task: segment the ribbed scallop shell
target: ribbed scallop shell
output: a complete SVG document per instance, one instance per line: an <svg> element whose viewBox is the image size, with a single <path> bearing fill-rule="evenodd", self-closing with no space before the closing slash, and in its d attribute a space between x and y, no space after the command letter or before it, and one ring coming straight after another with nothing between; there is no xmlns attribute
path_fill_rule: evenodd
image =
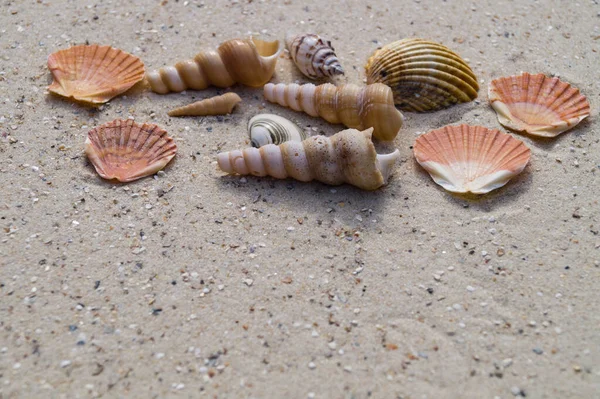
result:
<svg viewBox="0 0 600 399"><path fill-rule="evenodd" d="M268 42L253 38L248 39L232 39L221 44L216 51L212 50L203 51L190 60L179 62L173 66L168 66L148 73L146 78L152 90L157 93L164 94L171 92L180 92L187 89L200 90L204 89L211 85L224 88L239 83L253 87L260 87L269 81L273 74L280 50L278 41Z"/></svg>
<svg viewBox="0 0 600 399"><path fill-rule="evenodd" d="M394 102L402 110L418 112L432 111L448 107L457 103L473 101L476 97L479 87L477 80L473 72L466 62L458 55L443 45L422 39L405 39L389 44L378 50L369 58L366 66L367 84L378 82L386 84L391 87L394 94Z"/></svg>
<svg viewBox="0 0 600 399"><path fill-rule="evenodd" d="M414 154L419 164L428 171L436 183L450 192L483 194L505 185L510 179L521 172L527 164L530 158L530 150L523 142L497 130L478 126L462 125L458 126L447 126L427 133L417 138L414 147Z"/></svg>
<svg viewBox="0 0 600 399"><path fill-rule="evenodd" d="M153 124L138 124L131 120L114 120L91 130L85 144L85 151L87 156L100 176L106 179L115 179L122 182L129 182L155 173L162 169L175 156L177 148L172 138L168 136L166 131Z"/></svg>
<svg viewBox="0 0 600 399"><path fill-rule="evenodd" d="M230 114L235 106L243 100L235 93L229 92L222 95L213 97L198 101L193 103L173 110L168 113L168 115L173 117L182 116L198 116L221 115Z"/></svg>
<svg viewBox="0 0 600 399"><path fill-rule="evenodd" d="M271 114L259 114L250 119L248 126L249 135L251 139L252 146L257 148L267 144L280 144L287 141L302 141L306 139L308 135L302 129L292 122L280 116Z"/></svg>
<svg viewBox="0 0 600 399"><path fill-rule="evenodd" d="M104 103L124 92L143 79L144 75L144 65L139 58L115 48L95 44L93 45L79 45L53 53L48 58L48 66L53 76L54 80L48 88L49 91L62 96L89 103Z"/></svg>
<svg viewBox="0 0 600 399"><path fill-rule="evenodd" d="M279 145L268 144L259 148L252 147L242 150L236 150L218 154L217 161L220 169L227 173L260 176L270 176L281 179L289 177L305 182L315 180L332 185L348 183L366 190L374 190L386 184L393 167L400 155L398 150L386 155L377 154L371 140L372 128L362 132L349 128L330 137L320 136L313 136L301 142L289 141Z"/></svg>
<svg viewBox="0 0 600 399"><path fill-rule="evenodd" d="M496 112L500 123L506 127L516 131L526 132L532 135L546 137L554 137L567 130L571 129L590 114L590 106L586 97L582 95L578 89L556 78L550 78L543 74L532 75L527 73L517 76L503 77L492 81L489 86L489 101Z"/></svg>
<svg viewBox="0 0 600 399"><path fill-rule="evenodd" d="M325 42L321 37L315 34L308 34L292 36L288 34L286 38L286 44L293 61L304 75L311 79L318 79L326 77L332 77L336 75L343 75L344 71L331 45L330 41Z"/></svg>
<svg viewBox="0 0 600 399"><path fill-rule="evenodd" d="M317 86L310 84L299 85L295 84L269 84L264 86L263 94L267 100L293 109L297 111L302 111L312 116L318 116L331 123L341 123L348 127L361 130L374 127L373 136L379 140L390 141L396 137L403 123L403 116L394 106L391 89L385 85L379 83L361 87L353 84L342 85L337 87L328 83Z"/></svg>

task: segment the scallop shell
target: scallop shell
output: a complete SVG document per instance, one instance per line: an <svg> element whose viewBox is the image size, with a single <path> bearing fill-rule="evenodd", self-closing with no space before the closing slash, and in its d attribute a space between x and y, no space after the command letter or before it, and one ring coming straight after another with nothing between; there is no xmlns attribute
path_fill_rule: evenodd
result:
<svg viewBox="0 0 600 399"><path fill-rule="evenodd" d="M184 116L197 116L220 115L230 114L235 106L243 100L235 93L229 92L222 95L213 97L198 101L193 103L173 110L168 113L168 115L173 117Z"/></svg>
<svg viewBox="0 0 600 399"><path fill-rule="evenodd" d="M496 112L500 123L510 129L543 137L554 137L565 131L571 129L590 114L590 106L586 97L582 95L578 89L556 78L550 78L543 74L532 75L527 73L517 76L503 77L492 81L489 86L489 101Z"/></svg>
<svg viewBox="0 0 600 399"><path fill-rule="evenodd" d="M414 154L419 164L428 171L436 183L450 192L483 194L503 186L513 177L521 172L527 164L530 158L530 150L524 143L508 134L496 130L478 126L461 125L459 126L447 126L427 133L417 138L414 147Z"/></svg>
<svg viewBox="0 0 600 399"><path fill-rule="evenodd" d="M350 84L337 87L329 83L317 86L310 84L301 85L295 84L270 84L264 85L264 95L267 100L293 109L297 111L302 111L314 117L319 116L331 123L342 123L348 127L361 130L374 127L373 136L379 140L390 141L394 139L402 126L403 120L402 114L395 108L391 89L385 85L378 83L362 87Z"/></svg>
<svg viewBox="0 0 600 399"><path fill-rule="evenodd" d="M280 116L271 114L259 114L250 119L248 126L249 135L251 139L252 146L257 148L267 144L280 144L287 141L304 141L309 136L302 129L292 122Z"/></svg>
<svg viewBox="0 0 600 399"><path fill-rule="evenodd" d="M115 120L95 128L89 132L85 145L86 154L100 176L106 179L115 179L122 182L129 182L155 173L165 167L168 162L175 156L177 148L172 138L168 136L166 131L153 124L138 124L131 120Z"/></svg>
<svg viewBox="0 0 600 399"><path fill-rule="evenodd" d="M392 88L394 95L394 102L401 109L407 111L421 112L438 110L458 103L471 101L475 99L479 88L476 77L470 67L460 56L441 44L421 39L404 39L387 45L375 52L369 59L366 66L367 84L378 82L386 84Z"/></svg>
<svg viewBox="0 0 600 399"><path fill-rule="evenodd" d="M308 34L292 36L288 34L286 38L286 44L293 61L304 75L311 79L318 79L328 77L333 77L336 75L343 75L344 71L332 47L330 41L325 42L321 37L315 34Z"/></svg>
<svg viewBox="0 0 600 399"><path fill-rule="evenodd" d="M48 90L58 95L89 103L104 103L124 92L143 79L144 75L144 65L139 58L115 48L95 44L93 45L78 45L51 54L48 58L48 66L54 79Z"/></svg>
<svg viewBox="0 0 600 399"><path fill-rule="evenodd" d="M224 88L239 83L253 87L259 87L268 82L273 74L280 50L278 41L268 42L253 38L248 39L234 39L222 43L216 51L210 50L199 53L191 60L180 62L174 66L164 67L148 73L146 78L152 90L157 93L164 94L171 92L180 92L187 89L202 90L211 85Z"/></svg>
<svg viewBox="0 0 600 399"><path fill-rule="evenodd" d="M289 141L279 145L268 144L259 148L249 148L217 154L217 159L220 169L227 173L233 174L261 176L270 176L281 179L289 177L305 182L315 180L332 185L348 183L366 190L374 190L386 184L393 167L400 155L398 150L386 155L377 154L371 140L372 128L362 132L352 129L345 130L330 137L320 136L313 136L301 142Z"/></svg>

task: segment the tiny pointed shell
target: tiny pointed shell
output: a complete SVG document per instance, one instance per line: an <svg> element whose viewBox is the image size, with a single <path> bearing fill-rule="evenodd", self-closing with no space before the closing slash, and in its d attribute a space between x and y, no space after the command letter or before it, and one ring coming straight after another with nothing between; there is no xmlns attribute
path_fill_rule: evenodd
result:
<svg viewBox="0 0 600 399"><path fill-rule="evenodd" d="M144 75L144 65L139 58L115 48L95 44L93 45L80 45L57 51L48 57L48 66L54 79L48 90L58 95L89 103L104 103L124 92L143 79Z"/></svg>
<svg viewBox="0 0 600 399"><path fill-rule="evenodd" d="M168 136L167 132L153 124L138 124L131 120L114 120L93 129L89 132L85 145L85 153L100 176L106 179L115 179L122 182L129 182L155 173L162 169L175 156L177 148L172 138Z"/></svg>
<svg viewBox="0 0 600 399"><path fill-rule="evenodd" d="M378 82L386 84L392 88L395 103L401 109L406 111L419 112L433 111L447 107L457 103L473 101L476 97L479 87L475 75L469 66L460 56L441 44L421 39L404 39L389 44L376 51L369 59L365 67L366 71L368 84Z"/></svg>
<svg viewBox="0 0 600 399"><path fill-rule="evenodd" d="M343 85L337 87L328 83L317 86L310 84L301 85L295 84L270 84L264 85L264 96L267 100L293 109L297 111L302 111L312 116L319 116L331 123L341 123L351 128L360 129L374 128L373 136L379 140L390 141L396 137L403 123L403 115L394 107L392 92L388 86L378 83L362 87L351 84Z"/></svg>
<svg viewBox="0 0 600 399"><path fill-rule="evenodd" d="M193 103L173 110L168 113L168 115L173 117L184 116L199 116L222 115L230 114L235 106L243 100L235 93L229 92L222 95L213 97L198 101Z"/></svg>
<svg viewBox="0 0 600 399"><path fill-rule="evenodd" d="M287 141L297 141L301 142L307 138L306 132L290 121L277 115L269 114L259 114L250 119L248 126L249 135L251 139L251 143L253 147L261 147L267 144L280 144Z"/></svg>
<svg viewBox="0 0 600 399"><path fill-rule="evenodd" d="M582 120L590 115L590 106L586 97L582 95L578 89L556 78L550 78L543 74L532 75L527 73L517 76L503 77L492 81L489 86L489 101L496 112L500 123L510 129L521 132L525 132L535 136L548 137L554 137L574 127Z"/></svg>
<svg viewBox="0 0 600 399"><path fill-rule="evenodd" d="M530 151L524 143L508 134L496 130L478 126L461 125L459 126L447 126L429 132L418 137L414 145L414 154L419 164L429 172L434 181L448 191L459 193L466 193L483 194L503 186L513 177L521 172L527 164L530 158Z"/></svg>
<svg viewBox="0 0 600 399"><path fill-rule="evenodd" d="M398 150L386 155L377 154L371 140L372 128L362 132L349 128L330 137L320 136L313 136L301 142L289 141L279 145L268 144L259 148L250 148L217 154L217 161L220 169L227 173L235 173L243 175L270 176L281 179L288 177L305 182L315 180L332 185L348 183L365 190L374 190L386 184L393 167L400 155Z"/></svg>
<svg viewBox="0 0 600 399"><path fill-rule="evenodd" d="M248 39L234 39L222 43L216 51L212 50L204 51L196 55L194 59L180 62L173 66L164 67L148 73L145 78L153 91L160 94L165 94L171 92L180 92L187 89L200 90L204 89L211 85L224 88L229 87L236 83L240 83L252 87L260 87L269 81L274 72L275 67L280 50L278 41L268 42L253 38Z"/></svg>
<svg viewBox="0 0 600 399"><path fill-rule="evenodd" d="M344 71L329 41L325 42L321 37L315 34L293 35L286 36L286 44L292 59L302 73L310 79L316 79L338 75L343 75Z"/></svg>

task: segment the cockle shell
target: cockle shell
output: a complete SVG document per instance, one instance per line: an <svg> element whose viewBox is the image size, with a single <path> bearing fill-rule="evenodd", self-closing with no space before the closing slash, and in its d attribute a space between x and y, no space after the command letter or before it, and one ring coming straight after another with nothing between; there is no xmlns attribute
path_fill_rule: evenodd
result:
<svg viewBox="0 0 600 399"><path fill-rule="evenodd" d="M168 136L167 132L153 124L138 124L131 120L114 120L91 130L85 143L85 153L100 176L106 179L115 179L122 182L129 182L155 173L162 169L175 156L177 148L172 138Z"/></svg>
<svg viewBox="0 0 600 399"><path fill-rule="evenodd" d="M419 112L432 111L444 108L457 103L473 101L476 97L479 87L475 75L469 66L460 56L441 44L421 39L404 39L387 45L376 51L369 59L366 66L367 84L378 82L386 84L393 89L395 103L401 110Z"/></svg>
<svg viewBox="0 0 600 399"><path fill-rule="evenodd" d="M173 110L168 113L168 115L173 117L182 116L197 116L220 115L230 114L235 106L243 100L235 93L229 92L222 95L213 97L198 101L193 103Z"/></svg>
<svg viewBox="0 0 600 399"><path fill-rule="evenodd" d="M318 79L326 77L332 77L336 75L343 75L344 71L332 47L330 41L325 42L321 37L315 34L293 35L288 34L286 38L286 44L292 59L302 73L310 79Z"/></svg>
<svg viewBox="0 0 600 399"><path fill-rule="evenodd" d="M302 129L292 122L280 116L271 114L259 114L250 119L248 126L249 135L251 139L252 146L257 148L267 144L280 144L287 141L302 141L306 139L308 135Z"/></svg>
<svg viewBox="0 0 600 399"><path fill-rule="evenodd" d="M348 183L366 190L374 190L386 184L393 167L400 155L398 150L386 155L377 154L371 140L372 128L361 132L353 129L344 130L330 137L320 136L313 136L301 142L289 141L279 145L270 144L257 148L250 148L217 154L218 166L226 173L243 175L270 176L281 179L289 177L305 182L315 180L332 185Z"/></svg>
<svg viewBox="0 0 600 399"><path fill-rule="evenodd" d="M79 45L55 52L48 57L48 66L54 79L48 90L53 93L80 101L91 103L104 103L124 92L143 79L144 75L144 65L139 58L115 48L95 44L93 45Z"/></svg>
<svg viewBox="0 0 600 399"><path fill-rule="evenodd" d="M171 92L180 92L187 89L201 90L211 85L224 88L229 87L236 83L240 83L252 87L259 87L268 82L273 74L280 50L278 41L268 42L253 38L248 39L235 39L227 41L221 44L216 51L212 50L202 52L198 54L191 60L180 62L174 66L164 67L148 73L146 78L152 90L157 93L164 94Z"/></svg>
<svg viewBox="0 0 600 399"><path fill-rule="evenodd" d="M489 86L489 101L496 112L500 123L506 127L515 131L526 132L532 135L546 137L554 137L567 130L571 129L590 114L590 106L586 97L582 95L578 89L556 78L550 78L543 74L532 75L527 73L517 76L503 77L492 81Z"/></svg>
<svg viewBox="0 0 600 399"><path fill-rule="evenodd" d="M513 177L521 172L527 164L530 158L530 150L524 143L508 134L496 130L478 126L462 125L458 126L447 126L429 132L418 137L414 146L414 154L419 164L428 171L435 182L450 192L482 194L503 186Z"/></svg>
<svg viewBox="0 0 600 399"><path fill-rule="evenodd" d="M390 141L394 139L402 126L403 120L402 114L395 108L391 89L383 84L373 84L365 87L349 84L337 87L329 83L317 86L310 84L305 84L301 86L297 84L270 84L264 85L264 95L267 100L293 109L297 111L302 111L314 117L319 116L331 123L341 123L348 127L363 130L370 127L374 128L373 135L377 140Z"/></svg>

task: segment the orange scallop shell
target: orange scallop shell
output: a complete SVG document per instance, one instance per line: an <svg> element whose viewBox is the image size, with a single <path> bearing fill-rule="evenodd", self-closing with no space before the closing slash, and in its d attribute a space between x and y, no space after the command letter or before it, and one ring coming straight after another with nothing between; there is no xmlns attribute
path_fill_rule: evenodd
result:
<svg viewBox="0 0 600 399"><path fill-rule="evenodd" d="M85 151L87 156L100 176L106 179L115 179L122 182L129 182L155 173L162 169L176 155L177 147L172 138L168 136L166 131L153 124L138 124L131 120L115 120L90 130L85 145Z"/></svg>
<svg viewBox="0 0 600 399"><path fill-rule="evenodd" d="M510 179L521 172L527 164L530 158L530 150L524 143L508 134L496 130L478 126L461 125L459 126L447 126L429 132L418 137L414 146L414 154L419 164L428 171L436 183L450 192L483 194L505 185Z"/></svg>
<svg viewBox="0 0 600 399"><path fill-rule="evenodd" d="M555 77L551 78L543 74L532 75L527 73L517 76L503 77L492 81L489 86L489 101L496 112L500 123L506 127L515 131L526 132L532 135L544 137L554 137L567 130L571 129L590 114L590 106L588 100L577 89Z"/></svg>
<svg viewBox="0 0 600 399"><path fill-rule="evenodd" d="M104 103L124 92L143 79L145 71L143 62L137 57L115 48L96 45L78 45L51 54L48 58L48 66L53 76L54 80L48 88L49 91L62 96L89 103Z"/></svg>

